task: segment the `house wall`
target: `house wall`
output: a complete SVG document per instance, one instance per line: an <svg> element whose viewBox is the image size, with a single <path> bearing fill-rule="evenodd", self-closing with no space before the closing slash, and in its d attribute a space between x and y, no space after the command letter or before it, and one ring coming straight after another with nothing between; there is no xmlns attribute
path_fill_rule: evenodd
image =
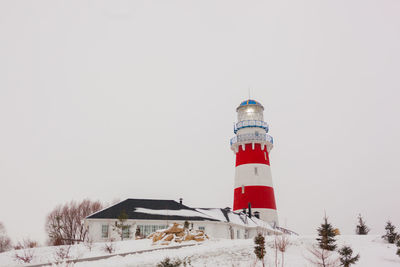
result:
<svg viewBox="0 0 400 267"><path fill-rule="evenodd" d="M223 222L203 221L191 221L188 223L193 224L193 229L199 229L199 227L204 227L206 234L213 238L219 238L230 239L233 235L233 239L253 238L258 232L253 228ZM86 224L89 228L89 239L94 242L106 242L112 238L115 240L121 240L121 238L117 231L113 230L116 220L114 219L86 219ZM139 225L169 225L174 222L184 224L184 221L178 221L154 220L127 220L126 224L131 225L129 239L134 239L136 228ZM108 237L102 237L102 225L108 225Z"/></svg>

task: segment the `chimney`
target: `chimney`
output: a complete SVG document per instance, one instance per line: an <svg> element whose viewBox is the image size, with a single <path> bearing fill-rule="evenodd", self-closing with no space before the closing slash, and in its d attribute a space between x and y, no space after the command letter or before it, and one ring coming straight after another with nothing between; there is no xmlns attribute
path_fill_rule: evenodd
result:
<svg viewBox="0 0 400 267"><path fill-rule="evenodd" d="M250 219L252 216L251 208L251 204L249 201L248 203L249 217Z"/></svg>
<svg viewBox="0 0 400 267"><path fill-rule="evenodd" d="M260 219L260 214L257 210L256 212L255 210L254 215L256 218Z"/></svg>
<svg viewBox="0 0 400 267"><path fill-rule="evenodd" d="M179 198L179 203L182 204L183 198Z"/></svg>

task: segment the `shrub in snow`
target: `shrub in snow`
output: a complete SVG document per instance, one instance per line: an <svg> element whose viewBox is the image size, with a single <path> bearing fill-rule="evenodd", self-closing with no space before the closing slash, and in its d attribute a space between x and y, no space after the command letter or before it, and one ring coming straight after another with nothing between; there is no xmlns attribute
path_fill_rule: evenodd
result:
<svg viewBox="0 0 400 267"><path fill-rule="evenodd" d="M264 236L260 233L254 238L254 242L256 245L254 248L254 252L256 256L259 260L261 260L263 266L265 266L264 259L264 258L266 254L265 244L265 240Z"/></svg>
<svg viewBox="0 0 400 267"><path fill-rule="evenodd" d="M359 254L353 257L353 250L348 246L343 246L338 252L340 255L340 259L339 257L342 266L347 267L348 267L351 265L356 263L359 259Z"/></svg>
<svg viewBox="0 0 400 267"><path fill-rule="evenodd" d="M141 234L141 232L139 226L137 226L135 233L135 239L142 239L143 237Z"/></svg>
<svg viewBox="0 0 400 267"><path fill-rule="evenodd" d="M59 263L63 262L68 259L70 258L70 252L71 246L69 245L67 246L61 246L56 248L54 252L54 256L55 262Z"/></svg>
<svg viewBox="0 0 400 267"><path fill-rule="evenodd" d="M29 239L25 239L21 242L17 242L19 243L13 248L16 250L14 255L14 259L22 263L30 263L32 260L34 256L34 252L33 248L37 247L38 243Z"/></svg>
<svg viewBox="0 0 400 267"><path fill-rule="evenodd" d="M391 244L395 243L396 239L398 238L398 234L395 232L395 228L396 228L389 220L385 226L386 234L381 237L386 241Z"/></svg>
<svg viewBox="0 0 400 267"><path fill-rule="evenodd" d="M0 221L0 253L3 252L7 251L11 249L11 239L7 236L6 231L4 226Z"/></svg>
<svg viewBox="0 0 400 267"><path fill-rule="evenodd" d="M171 259L167 257L168 258L166 258L155 266L160 267L176 267L181 266L182 262L180 259L171 260Z"/></svg>
<svg viewBox="0 0 400 267"><path fill-rule="evenodd" d="M334 237L336 236L335 231L330 223L328 223L328 219L325 214L324 219L324 221L318 229L317 228L319 237L318 236L317 240L319 243L320 248L326 250L331 251L335 250L337 246L335 243L336 241Z"/></svg>
<svg viewBox="0 0 400 267"><path fill-rule="evenodd" d="M397 251L396 253L399 257L400 255L400 238L399 238L396 243L397 247Z"/></svg>
<svg viewBox="0 0 400 267"><path fill-rule="evenodd" d="M189 229L190 224L188 223L190 222L186 221L184 223L184 227L185 229Z"/></svg>
<svg viewBox="0 0 400 267"><path fill-rule="evenodd" d="M107 253L111 254L115 252L115 247L114 240L112 239L110 239L110 241L104 244L104 251L109 252Z"/></svg>
<svg viewBox="0 0 400 267"><path fill-rule="evenodd" d="M361 214L359 214L358 219L358 225L356 227L356 234L361 235L367 235L370 230L366 225L365 222L362 217Z"/></svg>

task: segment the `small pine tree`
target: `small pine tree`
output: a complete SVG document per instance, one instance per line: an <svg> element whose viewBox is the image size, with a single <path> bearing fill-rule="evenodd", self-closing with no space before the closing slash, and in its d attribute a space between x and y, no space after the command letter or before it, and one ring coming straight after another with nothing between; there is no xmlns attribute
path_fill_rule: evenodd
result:
<svg viewBox="0 0 400 267"><path fill-rule="evenodd" d="M359 259L359 254L353 257L352 255L353 251L350 246L344 246L338 251L340 255L340 259L341 265L345 267L349 267L351 265L356 263Z"/></svg>
<svg viewBox="0 0 400 267"><path fill-rule="evenodd" d="M126 210L122 210L117 218L118 218L118 221L115 222L115 225L114 230L116 230L120 236L122 241L124 238L124 234L128 229L128 233L129 235L129 230L131 226L127 224L126 225L127 218L128 220L128 216L125 211Z"/></svg>
<svg viewBox="0 0 400 267"><path fill-rule="evenodd" d="M358 219L358 225L356 227L356 234L359 235L367 235L370 230L366 225L365 222L362 217L361 214L359 214Z"/></svg>
<svg viewBox="0 0 400 267"><path fill-rule="evenodd" d="M396 228L389 220L385 226L386 234L381 237L386 241L391 244L395 243L396 239L398 238L398 234L395 232L395 228Z"/></svg>
<svg viewBox="0 0 400 267"><path fill-rule="evenodd" d="M318 235L321 236L316 239L319 243L320 248L330 251L334 251L335 250L337 246L335 243L336 241L334 237L336 235L334 230L331 224L329 222L328 224L328 219L325 214L324 219L324 223L317 229L318 231Z"/></svg>
<svg viewBox="0 0 400 267"><path fill-rule="evenodd" d="M265 240L264 236L260 233L254 238L254 242L256 245L254 251L254 252L258 259L262 261L262 265L265 266L264 262L264 258L266 254L265 245Z"/></svg>
<svg viewBox="0 0 400 267"><path fill-rule="evenodd" d="M399 257L400 255L400 239L398 239L396 244L397 246L397 251L396 253Z"/></svg>

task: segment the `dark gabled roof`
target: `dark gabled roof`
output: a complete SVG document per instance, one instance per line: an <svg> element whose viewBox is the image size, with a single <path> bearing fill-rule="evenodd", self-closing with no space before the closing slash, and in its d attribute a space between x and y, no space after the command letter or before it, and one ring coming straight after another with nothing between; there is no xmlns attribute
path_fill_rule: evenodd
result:
<svg viewBox="0 0 400 267"><path fill-rule="evenodd" d="M114 205L97 212L87 217L89 219L117 219L123 210L127 214L129 219L156 220L179 220L202 221L206 220L211 221L219 221L204 214L177 202L173 200L166 200L144 199L127 199ZM162 214L161 210L166 210L171 211L172 214L175 213L172 211L180 211L181 214L192 213L192 216L177 215L156 214L158 209ZM143 208L142 209L152 210L152 213L138 212L134 210Z"/></svg>

